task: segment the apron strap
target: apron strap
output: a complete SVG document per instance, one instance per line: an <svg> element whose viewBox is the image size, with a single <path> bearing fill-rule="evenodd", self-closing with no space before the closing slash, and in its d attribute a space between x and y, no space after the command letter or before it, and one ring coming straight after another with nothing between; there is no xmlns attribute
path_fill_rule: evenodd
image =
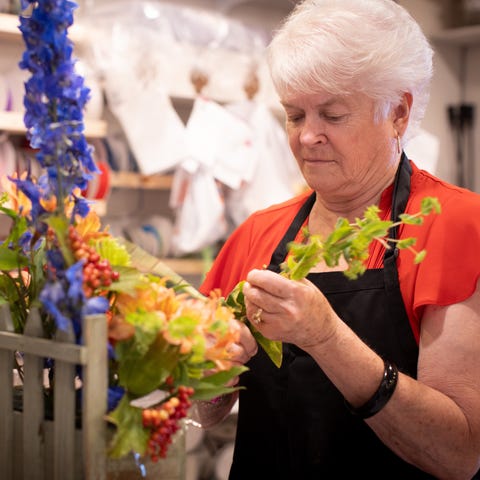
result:
<svg viewBox="0 0 480 480"><path fill-rule="evenodd" d="M280 242L272 255L268 269L277 273L280 273L280 265L286 258L288 251L288 243L294 239L299 231L305 220L308 216L315 202L316 194L314 191L307 199L300 209Z"/></svg>
<svg viewBox="0 0 480 480"><path fill-rule="evenodd" d="M394 182L394 187L392 197L392 207L391 220L395 222L399 220L399 215L405 211L408 200L409 199L411 182L410 182L412 170L408 159L405 153L403 151ZM390 242L391 249L387 249L385 256L389 256L396 255L395 251L398 250L395 242ZM390 228L390 237L396 240L398 233L398 226Z"/></svg>
<svg viewBox="0 0 480 480"><path fill-rule="evenodd" d="M399 220L399 215L404 212L410 195L411 177L412 170L407 155L403 152L397 172L394 185L394 189L392 197L392 209L391 220L395 222ZM388 291L392 291L399 288L398 272L396 262L399 252L395 242L389 242L390 248L386 249L384 256L384 270L385 286ZM396 239L398 235L398 226L391 228L389 234L391 238ZM403 305L395 307L391 304L389 308L404 308Z"/></svg>

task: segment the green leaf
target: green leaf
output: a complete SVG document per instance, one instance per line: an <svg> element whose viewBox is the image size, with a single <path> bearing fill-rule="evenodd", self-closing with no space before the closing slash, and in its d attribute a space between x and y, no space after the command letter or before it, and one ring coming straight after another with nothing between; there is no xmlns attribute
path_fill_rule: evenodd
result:
<svg viewBox="0 0 480 480"><path fill-rule="evenodd" d="M119 280L112 283L109 287L102 287L102 289L130 294L134 294L136 288L141 286L145 282L147 278L145 274L141 273L136 269L132 267L122 266L114 266L113 269L119 273Z"/></svg>
<svg viewBox="0 0 480 480"><path fill-rule="evenodd" d="M368 207L367 208L364 213L364 218L370 220L375 221L380 220L379 216L380 210L380 208L376 205L372 205Z"/></svg>
<svg viewBox="0 0 480 480"><path fill-rule="evenodd" d="M228 296L225 302L232 310L234 314L237 319L245 321L246 313L244 297L243 292L243 288L245 281L240 281L234 288Z"/></svg>
<svg viewBox="0 0 480 480"><path fill-rule="evenodd" d="M421 206L421 211L422 215L427 215L433 212L437 213L437 214L441 213L441 205L437 197L426 197L422 199Z"/></svg>
<svg viewBox="0 0 480 480"><path fill-rule="evenodd" d="M207 346L205 335L196 332L197 322L197 318L187 315L181 315L171 319L168 324L167 327L169 335L175 340L175 339L180 343L182 339L187 338L192 342L191 347L191 362L194 363L200 362L204 359Z"/></svg>
<svg viewBox="0 0 480 480"><path fill-rule="evenodd" d="M214 373L203 378L203 382L206 382L215 385L222 385L226 383L242 373L248 371L248 367L236 365L229 368L231 369L218 371Z"/></svg>
<svg viewBox="0 0 480 480"><path fill-rule="evenodd" d="M408 248L414 245L415 245L417 239L413 237L409 237L409 238L402 239L397 242L397 246L399 249L403 249Z"/></svg>
<svg viewBox="0 0 480 480"><path fill-rule="evenodd" d="M259 344L264 350L272 361L277 367L280 367L282 363L283 354L282 342L278 341L271 340L263 336L257 329L251 331L253 335Z"/></svg>
<svg viewBox="0 0 480 480"><path fill-rule="evenodd" d="M419 252L415 255L414 262L416 264L421 263L424 259L425 258L427 253L426 250L423 250Z"/></svg>
<svg viewBox="0 0 480 480"><path fill-rule="evenodd" d="M145 395L161 386L177 365L180 356L178 347L169 344L161 335L157 335L154 342L150 346L147 352L143 355L141 349L139 350L134 338L117 343L116 348L116 352L119 363L118 373L119 379L119 384L132 394L139 396Z"/></svg>
<svg viewBox="0 0 480 480"><path fill-rule="evenodd" d="M194 389L194 393L191 399L198 400L210 400L218 396L228 394L238 390L243 387L225 387L224 385L230 380L240 375L244 372L248 370L248 368L244 366L235 366L226 371L220 371L214 374L206 376L197 381L191 382L190 384Z"/></svg>
<svg viewBox="0 0 480 480"><path fill-rule="evenodd" d="M117 428L109 447L109 454L111 458L120 458L125 456L132 452L135 452L144 455L146 451L150 432L142 427L142 409L130 406L130 398L126 393L120 401L115 410L110 413L107 417L108 421L114 424Z"/></svg>
<svg viewBox="0 0 480 480"><path fill-rule="evenodd" d="M53 215L46 218L46 222L54 231L59 242L62 253L65 259L70 266L76 262L74 257L68 241L68 232L69 222L65 215Z"/></svg>
<svg viewBox="0 0 480 480"><path fill-rule="evenodd" d="M416 225L422 225L425 218L417 216L408 214L400 214L399 217L403 224Z"/></svg>
<svg viewBox="0 0 480 480"><path fill-rule="evenodd" d="M7 247L6 242L0 245L0 270L6 271L10 271L15 270L28 266L28 259L22 254L17 250L13 250Z"/></svg>
<svg viewBox="0 0 480 480"><path fill-rule="evenodd" d="M125 245L123 244L117 239L113 237L104 237L93 241L92 242L93 246L102 259L107 260L113 267L126 267L130 265L131 261L130 256Z"/></svg>
<svg viewBox="0 0 480 480"><path fill-rule="evenodd" d="M294 280L298 280L305 277L311 269L322 260L322 254L324 250L324 245L320 237L311 235L305 232L306 241L299 243L295 242L291 242L286 246L289 250L289 255L286 262L281 265L282 274L288 278Z"/></svg>

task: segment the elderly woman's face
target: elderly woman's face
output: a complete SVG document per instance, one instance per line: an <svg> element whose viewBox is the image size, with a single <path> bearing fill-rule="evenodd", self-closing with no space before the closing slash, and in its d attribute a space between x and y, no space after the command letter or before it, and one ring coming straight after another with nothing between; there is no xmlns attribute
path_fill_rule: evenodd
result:
<svg viewBox="0 0 480 480"><path fill-rule="evenodd" d="M290 146L308 185L322 195L346 197L358 195L362 191L374 189L377 184L384 185L386 180L393 175L398 156L394 147L395 130L391 119L374 121L374 102L364 95L342 97L325 94L303 95L292 94L284 96L282 100L286 113L286 125Z"/></svg>

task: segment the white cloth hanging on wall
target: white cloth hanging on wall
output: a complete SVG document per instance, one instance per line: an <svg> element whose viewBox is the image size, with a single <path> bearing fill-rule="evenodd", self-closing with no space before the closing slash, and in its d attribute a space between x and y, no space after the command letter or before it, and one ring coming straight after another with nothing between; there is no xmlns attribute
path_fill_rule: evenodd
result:
<svg viewBox="0 0 480 480"><path fill-rule="evenodd" d="M216 102L201 96L196 96L186 127L186 137L185 151L175 172L170 198L170 206L175 212L175 224L172 242L175 254L179 255L198 251L225 237L228 225L226 221L222 185L237 189L251 170L249 163L252 157L243 153L251 148L252 132L248 125Z"/></svg>
<svg viewBox="0 0 480 480"><path fill-rule="evenodd" d="M241 119L231 113L218 103L202 96L197 96L194 101L193 107L185 129L186 150L180 161L181 167L193 174L202 166L213 175L215 179L232 188L238 188L245 176L251 169L251 157L245 154L251 147L252 133L250 127ZM238 162L239 157L244 162Z"/></svg>
<svg viewBox="0 0 480 480"><path fill-rule="evenodd" d="M207 246L212 245L226 234L227 228L223 196L218 184L208 170L201 165L193 175L182 168L176 171L172 187L172 194L176 196L176 213L172 237L172 254L177 256L201 250Z"/></svg>
<svg viewBox="0 0 480 480"><path fill-rule="evenodd" d="M133 70L112 72L105 78L105 91L110 109L117 118L125 133L131 150L135 157L140 173L147 175L167 172L176 166L185 150L185 126L174 108L168 95L161 83L151 79L146 80L138 77Z"/></svg>
<svg viewBox="0 0 480 480"><path fill-rule="evenodd" d="M253 100L246 100L226 105L227 109L247 122L251 129L252 135L252 142L249 154L253 168L249 175L238 189L230 191L226 197L226 207L228 215L236 226L245 220L249 215L255 211L286 200L294 196L304 186L304 181L297 164L289 147L286 132L272 111L263 103Z"/></svg>

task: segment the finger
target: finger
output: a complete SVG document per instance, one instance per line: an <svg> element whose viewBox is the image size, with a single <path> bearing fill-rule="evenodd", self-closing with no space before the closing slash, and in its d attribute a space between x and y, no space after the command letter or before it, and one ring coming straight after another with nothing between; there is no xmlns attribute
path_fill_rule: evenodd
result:
<svg viewBox="0 0 480 480"><path fill-rule="evenodd" d="M225 386L228 387L233 387L237 385L239 381L239 377L237 376L226 382Z"/></svg>
<svg viewBox="0 0 480 480"><path fill-rule="evenodd" d="M256 289L267 293L275 297L283 297L285 293L285 289L291 285L291 280L288 279L276 273L269 270L262 270L254 269L249 272L246 279L246 283L244 286L244 293L245 291L245 285L247 285L247 291Z"/></svg>
<svg viewBox="0 0 480 480"><path fill-rule="evenodd" d="M230 360L243 364L247 363L250 359L252 357L257 353L258 347L251 350L247 350L242 346L237 344L233 344L228 348L229 358Z"/></svg>
<svg viewBox="0 0 480 480"><path fill-rule="evenodd" d="M256 340L253 336L250 330L246 324L242 324L240 331L240 337L238 343L243 346L250 356L254 356L258 350L258 345Z"/></svg>

